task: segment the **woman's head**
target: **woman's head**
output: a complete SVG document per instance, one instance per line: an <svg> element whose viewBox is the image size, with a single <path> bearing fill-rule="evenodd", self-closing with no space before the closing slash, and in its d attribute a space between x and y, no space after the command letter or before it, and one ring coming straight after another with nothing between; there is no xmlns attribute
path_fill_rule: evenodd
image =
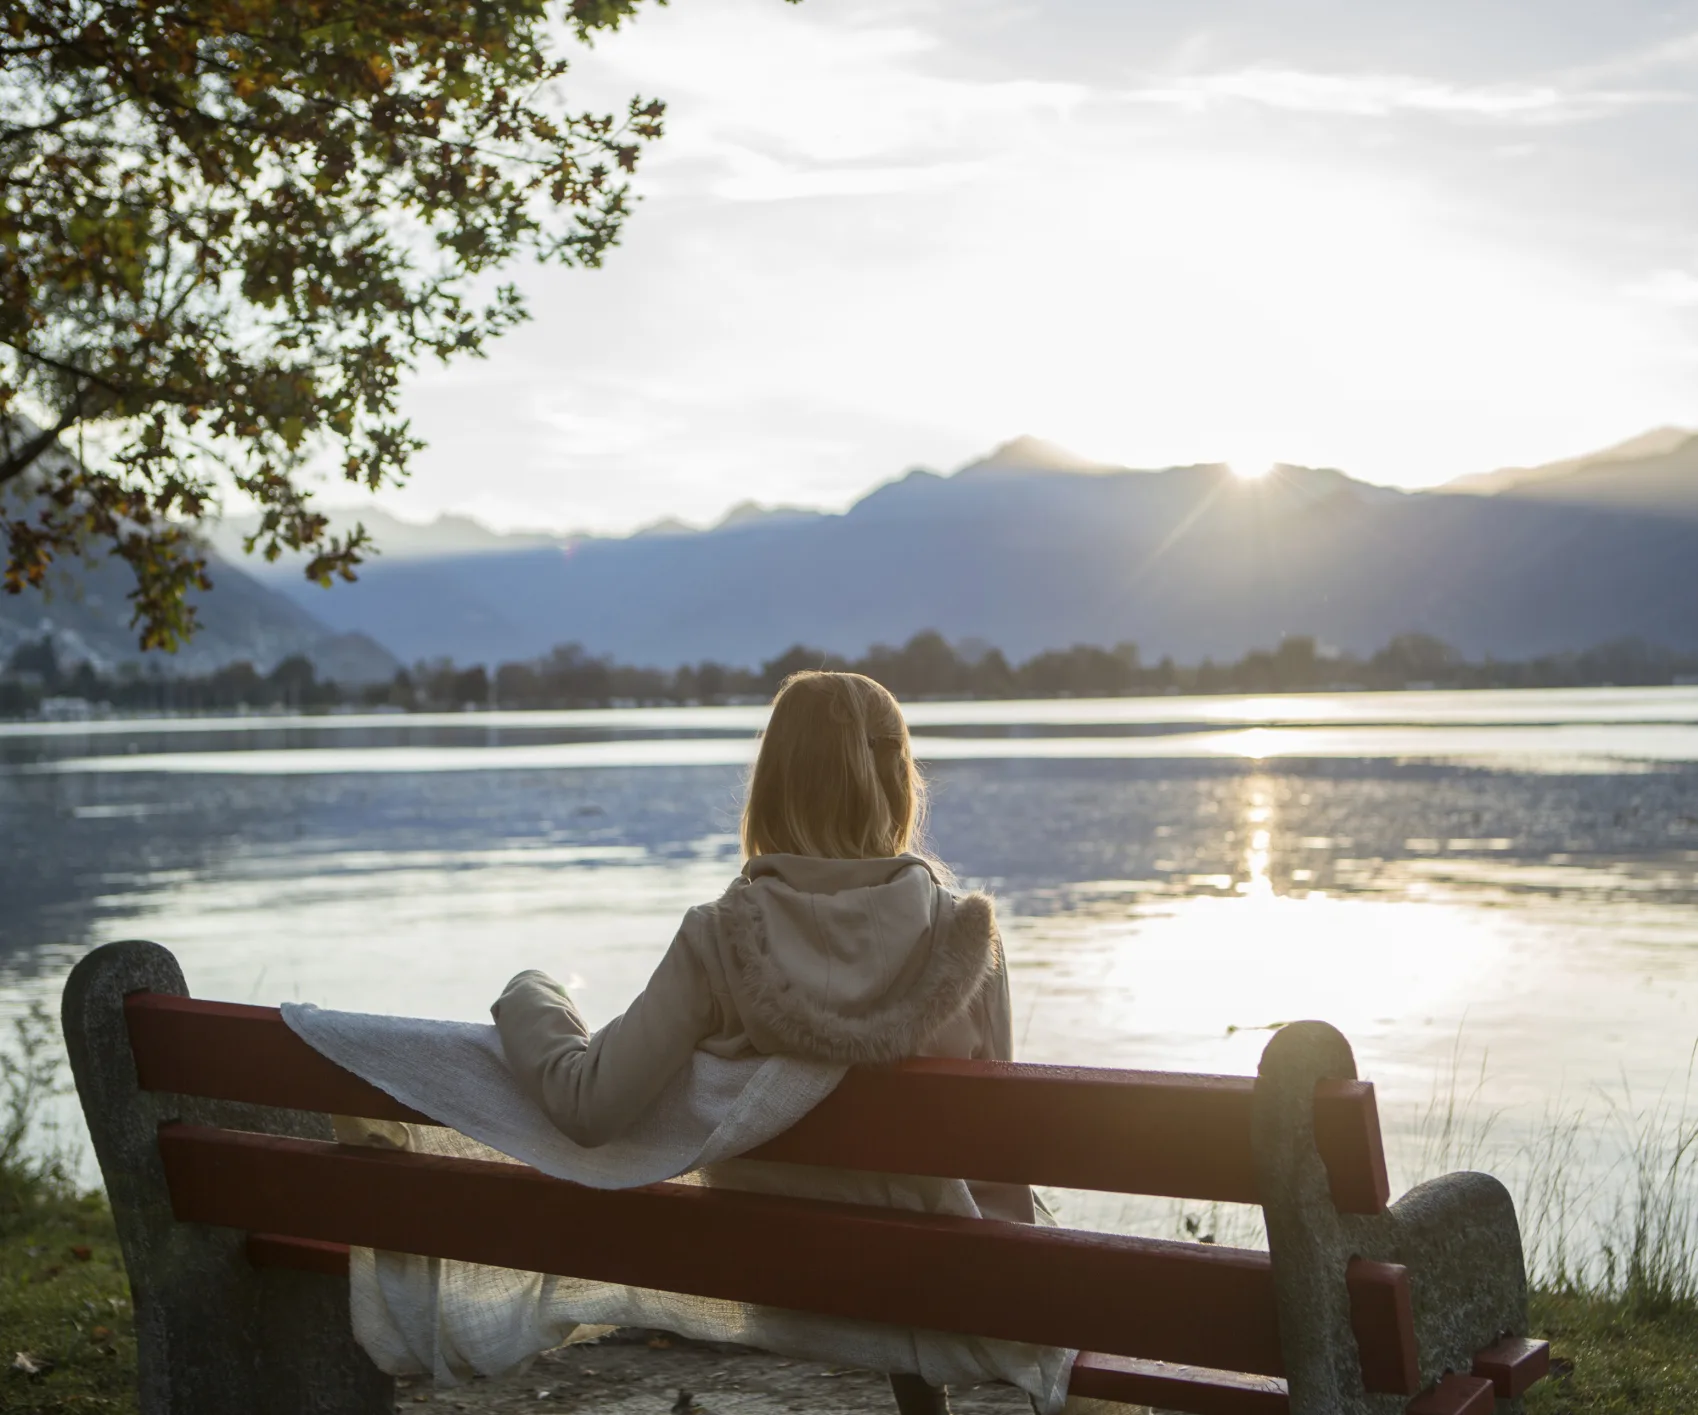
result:
<svg viewBox="0 0 1698 1415"><path fill-rule="evenodd" d="M744 855L788 853L827 858L879 858L911 850L925 814L924 785L913 761L906 724L894 697L878 683L860 674L809 671L786 678L776 695L749 785L741 826Z"/></svg>

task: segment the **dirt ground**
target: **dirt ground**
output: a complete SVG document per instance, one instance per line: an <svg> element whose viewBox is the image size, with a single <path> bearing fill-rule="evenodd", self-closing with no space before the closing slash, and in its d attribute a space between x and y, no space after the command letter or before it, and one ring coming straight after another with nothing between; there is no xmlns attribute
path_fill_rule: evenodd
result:
<svg viewBox="0 0 1698 1415"><path fill-rule="evenodd" d="M895 1405L884 1375L815 1365L730 1345L694 1342L642 1331L624 1330L595 1342L573 1345L543 1354L523 1375L453 1387L435 1387L427 1381L397 1382L397 1412L410 1412L421 1406L486 1415L496 1412L594 1412L605 1415L783 1415L787 1412L829 1412L833 1415L895 1415ZM1006 1385L951 1390L951 1404L957 1415L1031 1415L1026 1397Z"/></svg>

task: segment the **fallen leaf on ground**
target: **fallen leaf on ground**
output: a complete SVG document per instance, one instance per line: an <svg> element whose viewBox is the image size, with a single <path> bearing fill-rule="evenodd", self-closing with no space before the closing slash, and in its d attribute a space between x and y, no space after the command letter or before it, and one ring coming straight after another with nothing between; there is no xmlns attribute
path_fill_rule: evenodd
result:
<svg viewBox="0 0 1698 1415"><path fill-rule="evenodd" d="M92 1256L92 1249L87 1245L72 1245L69 1251L72 1257L78 1261L88 1262Z"/></svg>
<svg viewBox="0 0 1698 1415"><path fill-rule="evenodd" d="M39 1357L27 1352L18 1351L11 1365L11 1370L30 1378L38 1378L45 1375L53 1369L54 1362L44 1357Z"/></svg>

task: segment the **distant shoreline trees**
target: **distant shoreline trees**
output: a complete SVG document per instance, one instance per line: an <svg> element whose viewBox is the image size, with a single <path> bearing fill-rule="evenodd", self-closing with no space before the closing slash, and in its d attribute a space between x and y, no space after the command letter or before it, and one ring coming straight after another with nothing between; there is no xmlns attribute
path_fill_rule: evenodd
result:
<svg viewBox="0 0 1698 1415"><path fill-rule="evenodd" d="M866 673L906 700L1090 697L1367 690L1649 686L1698 681L1698 654L1673 652L1634 638L1520 661L1467 661L1457 650L1428 634L1402 634L1368 658L1326 652L1309 636L1288 636L1275 649L1254 649L1232 663L1176 664L1169 656L1147 665L1133 644L1052 649L1012 665L1000 650L973 642L952 645L935 631L923 631L899 647L877 645L855 660L799 645L753 669L704 661L667 670L624 665L571 643L531 661L461 667L444 658L398 672L390 683L344 688L318 677L312 662L301 656L288 657L264 674L242 661L198 677L168 677L135 669L104 676L87 664L62 665L49 638L20 645L0 672L0 716L13 718L96 707L127 714L345 710L450 711L756 703L767 701L786 676L801 669L826 668Z"/></svg>

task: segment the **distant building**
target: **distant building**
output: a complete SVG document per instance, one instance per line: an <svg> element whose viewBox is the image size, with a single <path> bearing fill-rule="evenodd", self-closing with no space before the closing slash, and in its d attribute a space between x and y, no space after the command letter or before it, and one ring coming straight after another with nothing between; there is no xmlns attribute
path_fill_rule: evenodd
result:
<svg viewBox="0 0 1698 1415"><path fill-rule="evenodd" d="M84 698L75 696L50 696L42 699L39 710L41 718L48 721L87 721L100 714L95 704Z"/></svg>

